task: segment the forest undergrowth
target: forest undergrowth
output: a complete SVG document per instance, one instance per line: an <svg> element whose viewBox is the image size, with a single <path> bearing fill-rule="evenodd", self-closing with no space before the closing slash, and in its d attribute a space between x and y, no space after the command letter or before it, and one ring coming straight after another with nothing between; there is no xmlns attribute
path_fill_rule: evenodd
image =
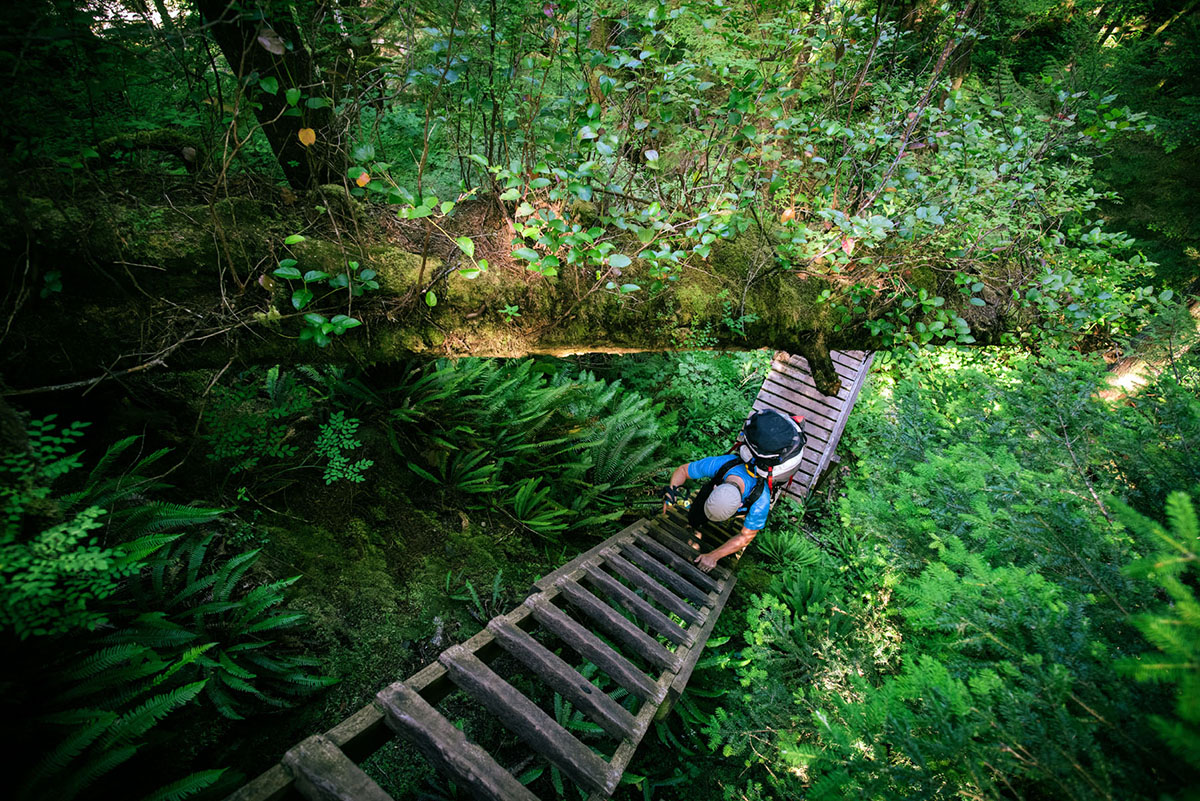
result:
<svg viewBox="0 0 1200 801"><path fill-rule="evenodd" d="M447 362L358 375L327 368L269 368L227 375L190 401L202 437L191 453L150 452L146 440L171 436L165 429L116 441L98 462L75 451L88 427L45 418L29 427L33 458L4 462L21 491L7 494L6 627L12 647L5 704L34 723L29 748L58 743L24 784L23 794L92 797L130 780L168 799L203 787L219 795L267 764L283 747L348 716L388 682L409 674L520 600L531 581L628 521L658 509L657 487L676 462L726 450L769 365L769 353ZM784 502L739 566L739 588L682 703L649 734L617 798L745 798L954 797L1157 798L1194 787L1196 611L1195 501L1200 481L1200 359L1185 356L1127 405L1099 401L1103 364L1064 350L1032 355L1011 351L900 352L880 358L846 430L844 460L803 509ZM364 764L395 795L455 796L398 740ZM467 704L448 708L473 737L503 741ZM573 795L570 787L532 770L523 777L543 792ZM194 768L148 768L150 755L169 751ZM44 531L21 546L21 532Z"/></svg>

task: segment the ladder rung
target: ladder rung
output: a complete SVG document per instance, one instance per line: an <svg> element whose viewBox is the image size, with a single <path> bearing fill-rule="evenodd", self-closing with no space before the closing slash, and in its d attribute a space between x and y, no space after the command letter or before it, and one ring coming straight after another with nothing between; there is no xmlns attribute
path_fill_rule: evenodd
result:
<svg viewBox="0 0 1200 801"><path fill-rule="evenodd" d="M488 628L506 651L539 676L554 690L587 714L603 729L618 740L625 738L635 741L639 739L639 732L633 715L592 684L569 664L540 644L530 635L502 616L489 621Z"/></svg>
<svg viewBox="0 0 1200 801"><path fill-rule="evenodd" d="M648 535L638 533L634 539L650 554L684 577L693 584L707 592L719 592L720 584L709 575L697 568L691 561L681 557Z"/></svg>
<svg viewBox="0 0 1200 801"><path fill-rule="evenodd" d="M700 548L692 548L688 543L684 542L661 527L656 526L649 529L650 535L661 544L671 550L690 563L696 556L704 551ZM725 581L732 573L726 568L718 563L708 575L719 581Z"/></svg>
<svg viewBox="0 0 1200 801"><path fill-rule="evenodd" d="M690 623L698 623L705 617L702 613L679 598L644 572L626 560L613 549L605 553L606 563L618 574L643 590L670 612Z"/></svg>
<svg viewBox="0 0 1200 801"><path fill-rule="evenodd" d="M677 645L687 645L691 640L686 630L621 583L593 565L588 565L584 567L587 581L618 602L657 632Z"/></svg>
<svg viewBox="0 0 1200 801"><path fill-rule="evenodd" d="M588 790L610 792L615 788L616 778L610 775L609 765L531 701L493 671L468 650L458 644L443 651L437 659L447 670L454 682L496 716L507 728L548 759L579 785Z"/></svg>
<svg viewBox="0 0 1200 801"><path fill-rule="evenodd" d="M556 583L568 600L616 641L661 669L677 671L681 664L680 658L664 647L654 638L646 633L608 604L569 579L561 578Z"/></svg>
<svg viewBox="0 0 1200 801"><path fill-rule="evenodd" d="M285 753L282 762L291 772L297 789L307 801L392 801L391 797L386 793L334 744L322 735L313 735Z"/></svg>
<svg viewBox="0 0 1200 801"><path fill-rule="evenodd" d="M670 589L680 596L701 606L708 606L712 604L708 592L699 588L641 549L631 543L621 546L621 554L637 563L642 569L662 584Z"/></svg>
<svg viewBox="0 0 1200 801"><path fill-rule="evenodd" d="M627 659L541 596L537 595L526 599L524 603L531 608L537 620L551 632L585 658L589 659L610 676L616 683L644 701L661 702L662 692L655 683Z"/></svg>
<svg viewBox="0 0 1200 801"><path fill-rule="evenodd" d="M464 734L414 691L399 681L375 696L385 712L387 724L392 730L409 738L420 752L442 772L463 785L474 797L494 801L539 801L535 796L479 746L467 740Z"/></svg>

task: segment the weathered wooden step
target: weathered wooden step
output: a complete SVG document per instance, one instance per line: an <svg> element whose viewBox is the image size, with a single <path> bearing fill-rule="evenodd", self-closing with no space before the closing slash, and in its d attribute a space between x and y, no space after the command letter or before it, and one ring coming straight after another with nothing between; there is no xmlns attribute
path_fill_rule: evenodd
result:
<svg viewBox="0 0 1200 801"><path fill-rule="evenodd" d="M541 709L536 704L505 681L463 646L452 646L439 655L438 660L447 670L455 684L478 701L507 728L560 769L566 775L586 790L611 793L620 777L611 775L609 765Z"/></svg>
<svg viewBox="0 0 1200 801"><path fill-rule="evenodd" d="M631 662L548 601L539 595L525 600L524 604L531 608L536 619L552 633L586 659L590 660L611 677L617 684L644 701L658 703L662 698L662 692L657 685Z"/></svg>
<svg viewBox="0 0 1200 801"><path fill-rule="evenodd" d="M619 603L645 623L658 634L678 645L688 644L691 640L686 630L628 588L596 566L589 565L585 568L585 579L594 587L600 590Z"/></svg>
<svg viewBox="0 0 1200 801"><path fill-rule="evenodd" d="M634 562L649 575L681 597L702 607L711 603L708 592L699 588L635 545L631 544L621 546L621 555Z"/></svg>
<svg viewBox="0 0 1200 801"><path fill-rule="evenodd" d="M632 714L591 683L565 661L535 640L532 636L511 623L503 617L497 617L488 623L488 628L505 650L537 675L550 687L572 703L605 731L617 739L638 740L641 734Z"/></svg>
<svg viewBox="0 0 1200 801"><path fill-rule="evenodd" d="M313 735L285 753L282 762L291 774L296 788L307 801L392 801L391 797L385 792L334 744L322 735Z"/></svg>
<svg viewBox="0 0 1200 801"><path fill-rule="evenodd" d="M605 562L613 571L639 589L643 590L669 612L692 624L701 622L705 615L699 610L688 604L637 567L626 560L614 548L605 552Z"/></svg>
<svg viewBox="0 0 1200 801"><path fill-rule="evenodd" d="M476 798L488 801L539 801L534 795L478 745L468 741L464 734L419 695L400 681L382 690L375 698L384 711L387 724L392 730L407 737L428 760L443 773L465 788Z"/></svg>
<svg viewBox="0 0 1200 801"><path fill-rule="evenodd" d="M563 594L589 621L593 622L615 641L661 670L677 671L681 665L679 657L664 647L654 638L647 634L606 603L568 578L560 578L556 583Z"/></svg>
<svg viewBox="0 0 1200 801"><path fill-rule="evenodd" d="M640 533L635 536L635 541L647 552L698 587L707 592L719 592L720 586L718 582L695 566L690 560L684 559L649 535Z"/></svg>

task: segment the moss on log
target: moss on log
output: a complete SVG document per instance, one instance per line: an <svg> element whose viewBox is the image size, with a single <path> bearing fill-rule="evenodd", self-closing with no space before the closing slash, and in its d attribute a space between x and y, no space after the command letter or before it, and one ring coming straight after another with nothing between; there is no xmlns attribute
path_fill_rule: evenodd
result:
<svg viewBox="0 0 1200 801"><path fill-rule="evenodd" d="M70 381L159 359L172 368L222 367L230 363L340 361L380 363L415 355L512 357L535 353L624 352L692 348L779 349L804 355L814 367L818 387L830 395L839 388L828 350L874 347L862 329L839 330L831 308L819 298L832 285L825 278L802 278L775 267L770 243L753 229L734 240L717 240L709 259L684 265L677 279L659 293L609 291L593 270L563 268L559 276L546 279L501 256L485 274L468 280L457 268L458 251L425 247L426 253L413 253L413 242L372 221L375 212L346 197L344 207L334 211L323 188L290 205L235 197L204 204L168 206L128 205L64 206L46 199L27 200L3 234L3 242L34 241L40 269L60 269L62 290L43 299L29 292L5 343L4 376L11 389ZM357 298L316 281L313 302L300 311L293 307L292 293L304 284L271 277L282 258L295 259L302 274L314 269L335 276L356 266L375 270L380 287ZM307 312L350 315L365 323L339 336L325 349L298 339ZM635 259L619 281L649 287L648 266ZM305 241L284 247L286 236L304 230ZM503 256L508 239L503 231L492 233Z"/></svg>

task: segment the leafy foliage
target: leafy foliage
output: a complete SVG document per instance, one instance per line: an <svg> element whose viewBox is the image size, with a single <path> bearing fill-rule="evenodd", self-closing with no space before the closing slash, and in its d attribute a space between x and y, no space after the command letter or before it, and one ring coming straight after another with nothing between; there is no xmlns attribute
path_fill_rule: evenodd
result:
<svg viewBox="0 0 1200 801"><path fill-rule="evenodd" d="M79 424L57 431L45 420L32 424L31 448L3 461L23 492L10 495L6 520L4 626L21 641L9 654L7 713L29 720L27 773L20 779L19 798L72 798L100 787L128 786L131 775L146 771L147 757L167 736L154 730L167 716L197 715L196 702L206 696L222 714L233 718L250 705L237 694L274 706L286 705L280 694L297 696L328 685L331 680L313 673L316 662L269 638L300 624L305 616L279 610L284 590L294 579L256 585L247 578L258 552L213 558L217 534L191 535L186 530L215 523L222 510L168 502L152 497L168 487L148 471L167 453L161 450L129 463L125 455L139 439L131 437L116 442L73 492L60 486L81 463L79 456L64 457L64 447L78 437ZM202 770L160 788L151 797L181 800L214 784L224 770Z"/></svg>
<svg viewBox="0 0 1200 801"><path fill-rule="evenodd" d="M1158 495L1150 465L1169 450L1172 478L1196 466L1172 444L1172 430L1155 431L1136 407L1155 403L1193 369L1193 358L1124 407L1111 408L1095 396L1102 377L1085 358L1049 351L1036 358L998 352L986 358L944 354L919 363L898 359L895 379L886 368L876 375L850 421L849 443L857 459L837 510L844 540L833 549L828 522L811 534L819 557L803 568L784 567L772 542L766 552L778 575L750 600L736 675L743 690L740 699L727 698L702 723L711 743L727 758L740 757L764 796L821 798L977 795L986 798L1047 796L1088 799L1103 795L1148 799L1192 785L1196 772L1144 744L1157 733L1178 749L1189 748L1196 733L1187 700L1195 638L1188 634L1194 590L1182 575L1192 570L1189 505L1182 494L1170 496L1169 529L1126 509L1112 496L1137 492ZM1161 675L1180 681L1174 715L1161 689L1131 684L1123 676L1157 674L1154 665L1176 665ZM1134 435L1150 460L1115 459ZM1163 611L1141 576L1166 589L1174 606ZM1161 653L1142 654L1131 624L1144 631ZM1186 416L1196 399L1171 396ZM727 795L746 782L723 781ZM1145 551L1129 574L1119 569ZM1135 472L1143 486L1120 483Z"/></svg>
<svg viewBox="0 0 1200 801"><path fill-rule="evenodd" d="M1192 500L1185 493L1177 492L1168 496L1166 510L1168 528L1125 507L1118 507L1123 521L1152 553L1130 566L1130 573L1154 582L1166 592L1170 602L1166 609L1138 614L1133 622L1158 652L1124 660L1118 668L1138 681L1163 682L1176 685L1175 716L1153 715L1150 720L1152 726L1175 754L1196 770L1200 770L1200 604L1197 600L1194 579L1200 567L1200 528Z"/></svg>
<svg viewBox="0 0 1200 801"><path fill-rule="evenodd" d="M365 481L364 471L374 464L373 460L363 458L353 462L346 453L359 447L363 444L355 437L360 421L353 418L346 418L343 411L333 412L327 423L322 426L315 443L316 455L327 460L324 475L325 484L330 484L340 480L358 483Z"/></svg>
<svg viewBox="0 0 1200 801"><path fill-rule="evenodd" d="M660 417L661 407L646 398L585 374L573 378L561 371L548 379L532 360L503 365L492 362L439 362L434 369L413 371L404 384L389 394L394 400L390 438L394 449L404 455L424 441L434 447L421 450L425 466L410 459L407 464L416 475L438 488L501 502L513 519L543 538L554 540L564 533L619 517L631 493L667 466L662 439L672 431L670 419ZM542 485L542 475L553 478Z"/></svg>

